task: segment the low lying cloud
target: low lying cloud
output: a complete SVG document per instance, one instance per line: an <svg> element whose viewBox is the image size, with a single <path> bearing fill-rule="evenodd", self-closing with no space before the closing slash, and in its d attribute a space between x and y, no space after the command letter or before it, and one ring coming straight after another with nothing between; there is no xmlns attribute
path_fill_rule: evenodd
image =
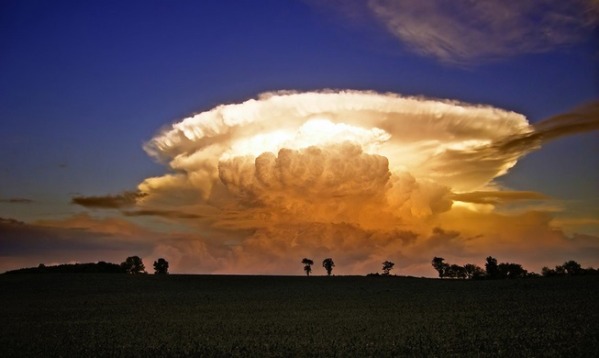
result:
<svg viewBox="0 0 599 358"><path fill-rule="evenodd" d="M367 16L376 22L408 48L419 54L435 58L443 62L453 64L466 64L475 61L494 60L524 54L547 52L561 46L573 44L591 35L593 29L599 22L599 3L594 0L581 0L559 1L548 0L528 1L506 1L498 0L476 1L458 0L454 1L432 0L428 1L408 0L397 1L391 0L341 1L330 0L324 2L309 2L320 7L324 7L354 21Z"/></svg>

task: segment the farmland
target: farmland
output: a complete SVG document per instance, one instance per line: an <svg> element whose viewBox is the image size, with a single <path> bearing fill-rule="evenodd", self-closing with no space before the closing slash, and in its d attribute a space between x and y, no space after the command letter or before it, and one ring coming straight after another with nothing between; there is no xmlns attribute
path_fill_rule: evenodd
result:
<svg viewBox="0 0 599 358"><path fill-rule="evenodd" d="M24 274L20 275L0 275L0 356L287 356L599 356L599 312L596 301L599 296L599 276L488 281L422 279L398 277L303 277L243 276L80 274Z"/></svg>

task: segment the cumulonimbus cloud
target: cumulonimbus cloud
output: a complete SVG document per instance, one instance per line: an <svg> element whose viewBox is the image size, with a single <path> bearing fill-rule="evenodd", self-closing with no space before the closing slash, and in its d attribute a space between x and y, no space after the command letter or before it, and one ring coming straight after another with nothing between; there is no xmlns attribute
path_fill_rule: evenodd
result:
<svg viewBox="0 0 599 358"><path fill-rule="evenodd" d="M453 1L435 0L424 1L414 0L401 0L337 1L331 0L319 4L351 18L369 16L410 49L422 55L433 57L445 63L466 64L475 61L498 59L523 54L546 52L558 47L575 43L589 35L599 19L599 3L595 0L574 0L564 1L542 0L507 1L497 0L477 1L457 0Z"/></svg>
<svg viewBox="0 0 599 358"><path fill-rule="evenodd" d="M146 195L138 200L133 214L165 216L159 213L179 213L168 217L201 232L202 255L218 266L217 272L293 273L292 257L323 255L333 256L346 265L346 273L356 273L390 255L415 265L437 249L449 257L467 257L495 244L499 252L514 245L513 239L494 232L499 226L467 225L462 218L470 217L477 221L510 222L530 222L556 246L567 245L566 235L556 235L545 216L507 217L492 213L492 207L506 203L546 200L544 194L532 192L497 191L494 179L508 172L522 156L541 147L546 141L568 134L597 128L596 104L591 104L567 116L560 116L532 125L520 114L488 106L363 91L323 91L306 93L286 92L267 93L242 103L223 105L184 119L165 129L145 145L146 151L170 168L164 176L145 179L137 189Z"/></svg>

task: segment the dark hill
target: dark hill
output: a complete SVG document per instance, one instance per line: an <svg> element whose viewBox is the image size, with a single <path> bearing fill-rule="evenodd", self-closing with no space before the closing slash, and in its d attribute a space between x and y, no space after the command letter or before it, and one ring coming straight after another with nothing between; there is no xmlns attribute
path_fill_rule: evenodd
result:
<svg viewBox="0 0 599 358"><path fill-rule="evenodd" d="M87 263L65 264L50 266L46 266L41 263L38 267L24 268L4 272L7 274L19 274L42 273L125 273L125 270L121 266L117 264L100 261L97 263Z"/></svg>

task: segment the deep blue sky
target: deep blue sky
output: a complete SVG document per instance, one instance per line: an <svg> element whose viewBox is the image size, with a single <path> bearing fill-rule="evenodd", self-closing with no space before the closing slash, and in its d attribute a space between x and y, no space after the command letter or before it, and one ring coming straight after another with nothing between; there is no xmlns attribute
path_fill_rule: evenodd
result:
<svg viewBox="0 0 599 358"><path fill-rule="evenodd" d="M0 2L0 199L23 198L39 202L37 207L3 206L0 216L27 219L36 215L59 215L75 209L67 204L74 194L99 195L132 189L144 178L164 172L164 167L156 164L142 151L142 145L164 126L192 113L209 109L218 104L242 101L263 92L283 89L306 90L327 88L371 90L451 99L492 105L522 113L534 122L596 98L598 93L597 38L590 36L577 43L539 54L523 54L495 61L456 66L411 52L379 25L361 21L353 22L314 6L314 2L288 1L4 1ZM502 182L517 189L543 191L553 196L576 199L597 199L599 176L597 133L557 141L524 159Z"/></svg>

